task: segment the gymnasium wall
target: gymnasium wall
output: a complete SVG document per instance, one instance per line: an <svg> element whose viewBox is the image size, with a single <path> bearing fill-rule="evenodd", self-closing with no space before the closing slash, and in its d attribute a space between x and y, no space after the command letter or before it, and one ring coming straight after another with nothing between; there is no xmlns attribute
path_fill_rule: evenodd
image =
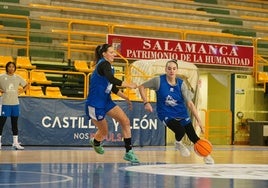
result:
<svg viewBox="0 0 268 188"><path fill-rule="evenodd" d="M268 98L263 96L265 95L262 90L258 90L255 86L255 81L252 75L237 74L233 75L235 84L233 93L234 97L233 111L234 117L234 125L235 143L240 144L249 144L249 127L248 120L261 121L267 121ZM237 112L241 112L245 115L241 119L237 118Z"/></svg>

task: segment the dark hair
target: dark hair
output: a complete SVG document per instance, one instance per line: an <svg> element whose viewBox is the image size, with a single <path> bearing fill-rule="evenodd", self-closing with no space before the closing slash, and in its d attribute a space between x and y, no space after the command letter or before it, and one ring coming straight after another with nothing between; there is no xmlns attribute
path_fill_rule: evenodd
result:
<svg viewBox="0 0 268 188"><path fill-rule="evenodd" d="M167 68L168 63L172 62L175 63L177 68L178 68L178 64L176 59L172 59L172 60L167 61L166 66Z"/></svg>
<svg viewBox="0 0 268 188"><path fill-rule="evenodd" d="M103 57L102 53L105 52L107 52L108 48L113 46L110 44L104 43L106 44L99 45L96 47L95 52L95 60L96 64L102 57L103 59Z"/></svg>
<svg viewBox="0 0 268 188"><path fill-rule="evenodd" d="M15 63L10 61L10 62L7 63L5 67L7 73L8 71L8 66L11 64L13 64L15 68L15 72L16 70L16 64Z"/></svg>

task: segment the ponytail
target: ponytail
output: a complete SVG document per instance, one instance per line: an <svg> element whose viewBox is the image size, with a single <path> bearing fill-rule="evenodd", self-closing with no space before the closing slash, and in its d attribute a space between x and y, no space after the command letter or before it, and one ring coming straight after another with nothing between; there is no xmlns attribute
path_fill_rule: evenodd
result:
<svg viewBox="0 0 268 188"><path fill-rule="evenodd" d="M98 62L102 57L103 59L103 52L107 52L108 48L113 46L110 44L104 43L106 44L99 45L96 47L95 52L95 62L98 63Z"/></svg>

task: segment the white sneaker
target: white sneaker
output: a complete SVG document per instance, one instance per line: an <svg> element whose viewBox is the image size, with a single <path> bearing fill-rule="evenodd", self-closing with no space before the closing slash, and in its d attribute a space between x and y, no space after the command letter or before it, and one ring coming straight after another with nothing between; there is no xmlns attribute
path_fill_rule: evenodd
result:
<svg viewBox="0 0 268 188"><path fill-rule="evenodd" d="M184 144L180 141L181 142L175 141L175 149L180 151L181 156L186 157L190 156L190 152L186 146L184 146Z"/></svg>
<svg viewBox="0 0 268 188"><path fill-rule="evenodd" d="M214 159L210 156L212 155L208 155L208 156L203 158L203 159L206 165L207 164L214 164Z"/></svg>
<svg viewBox="0 0 268 188"><path fill-rule="evenodd" d="M24 147L19 144L21 143L14 144L13 142L12 148L16 150L24 150Z"/></svg>

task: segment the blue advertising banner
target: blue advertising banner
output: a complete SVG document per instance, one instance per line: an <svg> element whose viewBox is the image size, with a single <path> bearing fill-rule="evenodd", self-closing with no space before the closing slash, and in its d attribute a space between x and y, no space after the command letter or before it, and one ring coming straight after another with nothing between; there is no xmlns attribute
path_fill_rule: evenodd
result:
<svg viewBox="0 0 268 188"><path fill-rule="evenodd" d="M19 118L19 141L24 145L63 146L88 146L90 137L93 137L97 129L85 115L85 100L54 99L34 98L22 97L24 98L20 98L20 110L21 114ZM149 113L145 112L143 103L137 102L133 102L133 110L129 111L126 101L116 101L117 104L125 111L131 122L132 140L134 146L160 146L165 145L165 127L157 117L156 113ZM119 146L123 145L123 137L121 131L121 125L113 119L109 117L106 117L109 127L109 133L104 141L104 145L109 146ZM12 144L12 136L10 118L8 118L3 131L2 138L2 144L7 145ZM154 109L156 104L152 104Z"/></svg>

